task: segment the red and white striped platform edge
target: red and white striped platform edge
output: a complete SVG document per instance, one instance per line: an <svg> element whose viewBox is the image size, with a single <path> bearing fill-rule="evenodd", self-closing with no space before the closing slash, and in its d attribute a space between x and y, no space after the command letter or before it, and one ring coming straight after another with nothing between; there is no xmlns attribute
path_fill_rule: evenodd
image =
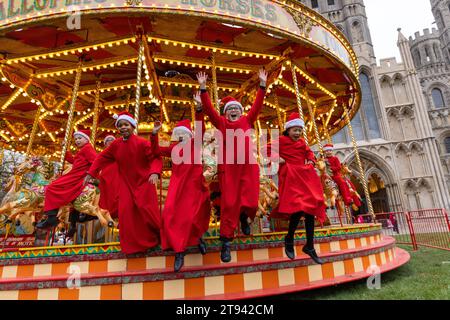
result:
<svg viewBox="0 0 450 320"><path fill-rule="evenodd" d="M120 253L81 255L26 259L16 259L12 261L2 261L0 268L0 300L101 300L184 299L242 299L260 297L307 290L353 281L369 277L371 273L368 267L377 266L382 273L395 269L408 262L410 257L407 252L395 247L395 239L381 235L381 228L376 224L367 232L341 235L320 238L315 246L318 253L326 263L322 265L317 265L301 251L303 240L296 242L297 259L292 261L285 257L283 234L274 234L274 241L258 242L252 243L251 238L238 240L232 250L232 261L226 265L220 261L220 248L216 239L207 239L209 253L203 256L194 248L185 256L185 265L179 273L173 273L174 254L169 252L154 251L147 254L127 257ZM68 288L68 279L71 285L76 284L73 280L79 278L79 288ZM353 230L349 227L342 227L342 231ZM79 275L70 274L75 270L79 270ZM271 239L269 235L264 235L264 240Z"/></svg>

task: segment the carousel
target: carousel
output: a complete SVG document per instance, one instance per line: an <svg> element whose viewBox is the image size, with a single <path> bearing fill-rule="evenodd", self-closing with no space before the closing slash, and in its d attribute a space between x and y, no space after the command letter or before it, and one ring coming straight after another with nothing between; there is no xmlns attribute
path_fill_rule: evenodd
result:
<svg viewBox="0 0 450 320"><path fill-rule="evenodd" d="M295 0L259 0L227 1L205 0L143 0L41 1L11 0L0 6L1 59L0 64L0 134L2 194L0 212L0 299L243 299L301 291L353 281L397 268L409 260L409 254L396 247L394 238L383 236L375 218L355 139L353 143L360 172L355 177L344 165L342 174L363 186L364 196L352 189L355 197L365 196L372 221L354 225L350 207L344 205L325 161L323 145L331 142L331 137L346 125L353 137L350 121L357 112L361 103L357 58L345 36L329 21ZM194 74L202 70L209 75L210 95L218 112L220 99L228 95L238 98L248 111L258 88L258 71L263 66L270 76L264 106L255 127L258 159L263 174L268 164L261 153L261 137L282 130L288 114L295 110L305 122L304 139L316 153L318 159L317 170L321 178L326 196L328 221L315 229L316 249L325 263L317 266L301 251L306 232L299 229L295 235L297 258L289 261L284 252L285 222L270 218L270 213L278 201L276 177L266 174L261 175L259 212L252 224L252 236L238 234L232 244L232 262L227 264L221 263L218 230L221 223L214 197L220 197L220 191L211 193L212 208L210 227L205 237L208 253L202 257L196 248L189 249L185 259L185 266L179 273L173 273L174 253L157 248L144 254L128 255L121 254L116 221L98 207L99 190L95 185L89 185L69 207L60 209L58 227L47 232L36 230L35 223L41 217L45 186L70 167L65 158L67 150L75 151L71 137L74 130L91 129L91 143L102 152L104 137L115 133L113 114L128 110L138 121L137 134L148 138L155 121L163 122L160 145L170 144L170 134L175 124L182 119L195 119L195 102L191 97L200 88ZM68 240L64 235L70 206L86 216L85 222L78 223L75 238ZM158 190L162 210L171 173L170 161L166 158ZM210 185L217 183L217 167L214 157L203 156L204 175ZM204 146L214 145L212 125L207 122Z"/></svg>

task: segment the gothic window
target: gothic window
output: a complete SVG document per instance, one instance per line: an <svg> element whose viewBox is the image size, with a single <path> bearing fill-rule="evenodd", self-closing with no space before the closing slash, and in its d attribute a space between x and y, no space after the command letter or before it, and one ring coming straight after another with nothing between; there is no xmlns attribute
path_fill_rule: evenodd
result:
<svg viewBox="0 0 450 320"><path fill-rule="evenodd" d="M427 62L430 62L430 56L428 48L429 47L425 47L425 51L426 57Z"/></svg>
<svg viewBox="0 0 450 320"><path fill-rule="evenodd" d="M416 68L420 67L421 63L421 59L419 50L415 50L414 55L413 54L414 61Z"/></svg>
<svg viewBox="0 0 450 320"><path fill-rule="evenodd" d="M335 0L328 0L328 4L329 6L333 6L335 4Z"/></svg>
<svg viewBox="0 0 450 320"><path fill-rule="evenodd" d="M436 88L432 90L432 97L435 108L439 109L440 108L444 108L445 106L443 95L441 90L437 88Z"/></svg>
<svg viewBox="0 0 450 320"><path fill-rule="evenodd" d="M353 130L354 135L356 140L358 141L362 141L365 140L364 132L362 123L361 114L361 108L352 120L351 123Z"/></svg>
<svg viewBox="0 0 450 320"><path fill-rule="evenodd" d="M318 4L318 0L311 0L311 6L314 10L315 9L319 7Z"/></svg>
<svg viewBox="0 0 450 320"><path fill-rule="evenodd" d="M445 19L444 21L442 13L441 11L437 11L438 21L437 20L438 26L438 27L443 29L444 27L445 29Z"/></svg>
<svg viewBox="0 0 450 320"><path fill-rule="evenodd" d="M448 138L445 138L444 142L445 148L446 153L449 154L450 154L450 137L446 137Z"/></svg>
<svg viewBox="0 0 450 320"><path fill-rule="evenodd" d="M381 138L381 135L374 103L373 95L372 92L369 77L364 73L360 73L360 80L362 91L362 106L367 124L368 135L370 139Z"/></svg>
<svg viewBox="0 0 450 320"><path fill-rule="evenodd" d="M353 43L357 43L365 41L364 40L364 38L362 26L359 21L355 21L352 25L352 35Z"/></svg>
<svg viewBox="0 0 450 320"><path fill-rule="evenodd" d="M332 137L333 141L334 144L345 143L347 143L346 131L345 128L341 130L336 134Z"/></svg>

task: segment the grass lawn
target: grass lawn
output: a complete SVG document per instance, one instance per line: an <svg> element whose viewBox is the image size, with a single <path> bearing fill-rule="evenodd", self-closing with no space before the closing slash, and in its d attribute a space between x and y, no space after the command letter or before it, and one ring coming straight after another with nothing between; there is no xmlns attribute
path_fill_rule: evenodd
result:
<svg viewBox="0 0 450 320"><path fill-rule="evenodd" d="M432 249L422 247L416 252L409 246L398 245L399 248L405 249L410 253L411 259L407 264L397 269L381 275L381 290L369 290L366 285L366 280L310 291L280 296L276 299L291 300L437 300L450 300L450 252L442 250Z"/></svg>

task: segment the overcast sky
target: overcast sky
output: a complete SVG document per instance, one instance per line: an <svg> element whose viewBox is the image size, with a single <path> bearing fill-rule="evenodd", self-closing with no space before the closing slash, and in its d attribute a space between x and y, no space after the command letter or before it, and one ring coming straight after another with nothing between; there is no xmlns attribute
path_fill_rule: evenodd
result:
<svg viewBox="0 0 450 320"><path fill-rule="evenodd" d="M397 28L401 27L404 35L408 38L418 31L423 35L423 29L433 27L437 28L436 24L433 24L434 20L431 10L430 0L364 0L371 34L376 56L378 61L383 58L393 57L397 57L397 61L401 60L399 51L397 45L397 41L398 37Z"/></svg>

